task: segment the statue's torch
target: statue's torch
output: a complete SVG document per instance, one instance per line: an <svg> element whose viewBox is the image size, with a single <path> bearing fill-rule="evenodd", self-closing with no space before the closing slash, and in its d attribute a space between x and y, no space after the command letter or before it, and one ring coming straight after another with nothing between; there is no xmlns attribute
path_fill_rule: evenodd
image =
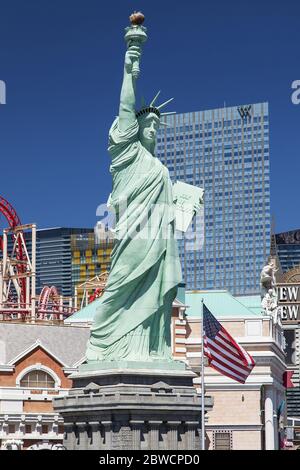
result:
<svg viewBox="0 0 300 470"><path fill-rule="evenodd" d="M132 26L126 28L125 31L126 32L124 38L127 44L127 49L131 46L137 46L141 48L142 44L147 40L146 28L142 26L145 18L141 12L134 12L129 18ZM140 71L139 65L139 61L137 60L133 63L132 74L135 79L138 78Z"/></svg>

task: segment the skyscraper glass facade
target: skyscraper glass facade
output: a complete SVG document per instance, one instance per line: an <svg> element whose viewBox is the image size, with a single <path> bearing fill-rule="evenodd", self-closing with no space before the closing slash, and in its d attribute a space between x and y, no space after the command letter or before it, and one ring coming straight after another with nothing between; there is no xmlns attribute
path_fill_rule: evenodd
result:
<svg viewBox="0 0 300 470"><path fill-rule="evenodd" d="M77 297L78 305L80 305L84 293L83 289L78 287L83 283L93 278L98 275L109 272L111 261L111 254L115 240L113 234L108 230L100 232L100 236L95 236L95 233L75 234L71 234L72 267L72 275L73 293L77 287Z"/></svg>
<svg viewBox="0 0 300 470"><path fill-rule="evenodd" d="M205 188L204 212L195 218L184 238L178 240L184 280L188 289L227 289L234 294L247 294L259 292L260 272L270 251L270 201L269 162L269 123L268 102L249 105L170 115L163 118L169 126L161 126L157 140L156 154L168 168L173 182L180 181Z"/></svg>
<svg viewBox="0 0 300 470"><path fill-rule="evenodd" d="M72 296L74 293L72 281L72 263L71 240L71 236L74 235L93 233L93 228L68 228L60 227L56 228L42 229L37 231L37 244L36 248L37 254L36 264L37 276L37 292L39 293L44 285L50 286L54 285L62 296Z"/></svg>
<svg viewBox="0 0 300 470"><path fill-rule="evenodd" d="M276 235L276 242L277 252L280 262L283 273L295 267L300 265L300 230L292 230L294 231L283 232Z"/></svg>

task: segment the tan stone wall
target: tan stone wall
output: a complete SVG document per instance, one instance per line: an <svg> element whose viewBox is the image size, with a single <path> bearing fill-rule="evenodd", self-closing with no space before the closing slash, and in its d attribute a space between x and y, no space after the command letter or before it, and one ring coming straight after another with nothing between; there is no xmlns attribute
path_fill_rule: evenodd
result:
<svg viewBox="0 0 300 470"><path fill-rule="evenodd" d="M231 430L232 436L232 450L261 450L261 431L257 431L249 430L246 428L243 430ZM213 441L214 443L213 435L213 431L208 429L207 433L207 437L206 445L209 450L214 450ZM224 427L224 431L230 431L230 429Z"/></svg>
<svg viewBox="0 0 300 470"><path fill-rule="evenodd" d="M220 320L221 323L223 327L227 330L229 334L235 338L236 337L240 337L245 336L245 322L243 321L227 321L223 322Z"/></svg>
<svg viewBox="0 0 300 470"><path fill-rule="evenodd" d="M221 319L220 321L223 327L227 330L230 335L234 337L238 337L245 336L245 325L244 321L224 321L223 323ZM192 321L188 320L187 337L188 338L196 337L199 338L201 337L201 326L200 319L195 320L197 321Z"/></svg>
<svg viewBox="0 0 300 470"><path fill-rule="evenodd" d="M188 320L187 333L187 338L195 337L200 338L201 336L201 328L200 319L197 319L197 321L192 321Z"/></svg>
<svg viewBox="0 0 300 470"><path fill-rule="evenodd" d="M232 436L233 446L233 450L261 450L261 431L255 431L246 430L242 431L233 431Z"/></svg>
<svg viewBox="0 0 300 470"><path fill-rule="evenodd" d="M212 410L208 414L208 424L226 425L258 425L261 423L260 414L260 390L222 390L218 391L208 388L207 389L207 395L212 396L214 400L214 405Z"/></svg>
<svg viewBox="0 0 300 470"><path fill-rule="evenodd" d="M271 332L270 331L270 322L268 321L263 321L263 325L262 332L263 336L270 336Z"/></svg>
<svg viewBox="0 0 300 470"><path fill-rule="evenodd" d="M52 401L25 401L23 404L23 411L27 413L53 413L53 408Z"/></svg>
<svg viewBox="0 0 300 470"><path fill-rule="evenodd" d="M177 352L176 350L176 346L179 347L185 347L185 344L182 344L176 343L176 338L185 339L187 335L186 334L186 325L176 325L176 320L180 319L179 318L179 308L174 308L173 306L172 313L171 323L172 335L172 352L173 356L180 360L185 360L186 358L186 352ZM176 333L176 329L184 331L184 334L178 334Z"/></svg>
<svg viewBox="0 0 300 470"><path fill-rule="evenodd" d="M209 430L207 430L206 433L207 437L206 438L206 449L211 450L213 450L213 432Z"/></svg>

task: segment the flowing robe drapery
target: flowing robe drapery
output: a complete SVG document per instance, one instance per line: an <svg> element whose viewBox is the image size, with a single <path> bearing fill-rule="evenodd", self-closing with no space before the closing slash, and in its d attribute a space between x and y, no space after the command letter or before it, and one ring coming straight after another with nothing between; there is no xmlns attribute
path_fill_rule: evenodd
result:
<svg viewBox="0 0 300 470"><path fill-rule="evenodd" d="M111 267L104 295L95 301L96 310L86 354L88 361L105 359L110 360L125 358L148 360L155 356L170 356L170 323L172 303L176 295L178 285L181 281L181 271L176 240L174 236L174 218L172 185L167 168L156 158L144 148L138 138L139 128L137 120L124 132L119 130L117 117L109 131L109 150L112 159L111 170L113 181L113 189L110 199L110 203L116 211L115 242L111 257Z"/></svg>

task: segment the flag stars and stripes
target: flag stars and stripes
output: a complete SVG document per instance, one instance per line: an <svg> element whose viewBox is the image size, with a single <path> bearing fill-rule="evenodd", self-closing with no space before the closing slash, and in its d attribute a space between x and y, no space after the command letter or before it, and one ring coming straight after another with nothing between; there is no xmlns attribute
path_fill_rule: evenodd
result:
<svg viewBox="0 0 300 470"><path fill-rule="evenodd" d="M217 320L203 302L203 329L204 355L208 356L209 365L222 374L227 376L241 383L244 383L251 372L255 364L253 359L231 336Z"/></svg>

